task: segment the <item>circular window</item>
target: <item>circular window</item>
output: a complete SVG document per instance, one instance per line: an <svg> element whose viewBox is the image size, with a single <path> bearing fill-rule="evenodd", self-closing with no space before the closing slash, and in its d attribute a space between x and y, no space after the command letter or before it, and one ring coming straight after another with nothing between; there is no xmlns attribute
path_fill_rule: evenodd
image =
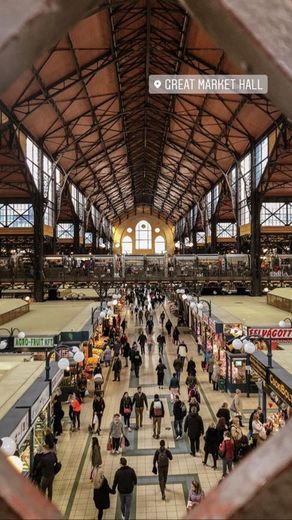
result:
<svg viewBox="0 0 292 520"><path fill-rule="evenodd" d="M160 228L158 227L156 227L155 230L156 233L159 233L160 232Z"/></svg>
<svg viewBox="0 0 292 520"><path fill-rule="evenodd" d="M127 230L128 233L131 233L132 232L132 228L130 227L128 227Z"/></svg>
<svg viewBox="0 0 292 520"><path fill-rule="evenodd" d="M142 229L145 229L146 227L145 223L144 225L143 223L141 226Z"/></svg>

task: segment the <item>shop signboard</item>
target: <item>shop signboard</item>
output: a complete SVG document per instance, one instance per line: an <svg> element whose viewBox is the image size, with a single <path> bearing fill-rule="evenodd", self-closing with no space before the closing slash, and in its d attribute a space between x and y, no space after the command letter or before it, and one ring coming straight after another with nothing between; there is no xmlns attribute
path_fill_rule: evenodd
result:
<svg viewBox="0 0 292 520"><path fill-rule="evenodd" d="M266 381L267 377L268 365L268 360L266 355L260 352L256 352L250 356L250 365L252 370L257 373L260 378L264 381Z"/></svg>
<svg viewBox="0 0 292 520"><path fill-rule="evenodd" d="M59 343L70 342L76 342L76 344L81 343L88 340L89 338L89 332L88 330L85 330L81 331L69 331L61 332L58 336L58 341Z"/></svg>
<svg viewBox="0 0 292 520"><path fill-rule="evenodd" d="M35 423L34 422L37 418L39 414L48 402L50 398L50 389L49 385L47 385L39 397L34 403L31 408L31 424Z"/></svg>
<svg viewBox="0 0 292 520"><path fill-rule="evenodd" d="M14 430L10 435L10 436L15 442L17 446L19 446L22 440L23 440L29 429L29 413L28 410Z"/></svg>
<svg viewBox="0 0 292 520"><path fill-rule="evenodd" d="M211 331L215 334L219 334L223 333L223 322L220 321L215 318L211 317L209 319L209 327Z"/></svg>
<svg viewBox="0 0 292 520"><path fill-rule="evenodd" d="M58 386L62 380L64 376L64 371L63 369L59 369L58 371L53 377L51 381L51 392L53 392Z"/></svg>
<svg viewBox="0 0 292 520"><path fill-rule="evenodd" d="M44 349L53 348L54 346L54 337L50 336L46 337L47 336L26 336L25 338L21 339L17 337L14 338L14 348L38 349Z"/></svg>
<svg viewBox="0 0 292 520"><path fill-rule="evenodd" d="M285 369L281 369L270 370L268 377L268 384L271 389L274 390L277 395L287 404L292 407L292 377Z"/></svg>
<svg viewBox="0 0 292 520"><path fill-rule="evenodd" d="M274 328L263 328L249 327L248 330L248 334L251 338L255 338L259 337L268 339L283 340L292 340L292 328L282 328L278 327Z"/></svg>

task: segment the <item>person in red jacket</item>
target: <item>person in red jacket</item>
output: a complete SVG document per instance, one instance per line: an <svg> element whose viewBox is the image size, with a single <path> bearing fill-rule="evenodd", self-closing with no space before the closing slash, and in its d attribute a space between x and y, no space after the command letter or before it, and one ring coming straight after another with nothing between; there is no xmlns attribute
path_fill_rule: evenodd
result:
<svg viewBox="0 0 292 520"><path fill-rule="evenodd" d="M73 431L75 430L76 426L76 421L78 426L78 431L80 428L80 421L81 403L81 399L78 393L73 393L73 399L71 403L73 411Z"/></svg>
<svg viewBox="0 0 292 520"><path fill-rule="evenodd" d="M219 454L222 459L223 465L223 477L225 477L227 473L227 468L229 473L231 472L233 463L234 455L234 442L231 438L229 431L228 431L224 433L224 435L223 440L219 447Z"/></svg>

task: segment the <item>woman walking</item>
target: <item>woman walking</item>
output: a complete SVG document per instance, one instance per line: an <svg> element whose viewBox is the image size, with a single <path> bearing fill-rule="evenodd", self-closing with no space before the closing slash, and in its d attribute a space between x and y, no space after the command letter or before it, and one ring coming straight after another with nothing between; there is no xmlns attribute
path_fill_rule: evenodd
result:
<svg viewBox="0 0 292 520"><path fill-rule="evenodd" d="M94 396L93 405L92 403L93 409L92 430L94 434L95 432L95 426L97 422L97 429L96 433L100 434L101 428L102 417L104 412L105 406L105 402L104 400L99 393Z"/></svg>
<svg viewBox="0 0 292 520"><path fill-rule="evenodd" d="M113 419L110 426L109 435L109 440L111 441L112 447L112 454L116 453L119 454L120 452L120 443L124 435L124 431L123 426L121 419L121 417L119 413L115 413L117 414L114 414Z"/></svg>
<svg viewBox="0 0 292 520"><path fill-rule="evenodd" d="M205 435L205 445L204 447L205 455L203 463L206 466L209 454L211 454L213 459L213 469L216 469L217 464L216 464L218 456L219 442L219 433L214 424L213 422L208 428Z"/></svg>
<svg viewBox="0 0 292 520"><path fill-rule="evenodd" d="M126 428L128 428L128 431L131 431L130 424L130 417L132 412L133 404L132 406L132 401L128 393L129 392L125 392L121 400L120 405L120 413L124 418L125 429Z"/></svg>
<svg viewBox="0 0 292 520"><path fill-rule="evenodd" d="M109 485L107 480L104 475L104 471L103 468L99 467L95 474L93 483L94 487L93 499L97 510L98 511L97 520L102 520L103 516L104 509L109 509L110 505L110 498L108 494L113 493Z"/></svg>
<svg viewBox="0 0 292 520"><path fill-rule="evenodd" d="M97 437L93 437L92 440L91 457L91 461L92 467L90 475L90 480L92 480L94 474L97 470L100 465L101 467L102 461L101 452L99 442Z"/></svg>

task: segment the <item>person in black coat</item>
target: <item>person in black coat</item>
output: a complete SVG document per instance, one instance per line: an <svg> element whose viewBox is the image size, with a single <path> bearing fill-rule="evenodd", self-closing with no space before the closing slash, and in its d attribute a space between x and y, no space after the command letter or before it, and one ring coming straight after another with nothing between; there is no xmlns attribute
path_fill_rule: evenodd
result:
<svg viewBox="0 0 292 520"><path fill-rule="evenodd" d="M206 432L205 439L205 445L204 447L205 455L203 463L206 466L209 454L211 454L213 458L213 468L216 469L217 456L218 452L219 444L219 435L218 431L213 423L208 427L208 428Z"/></svg>
<svg viewBox="0 0 292 520"><path fill-rule="evenodd" d="M187 367L187 372L188 376L196 376L196 364L192 357L188 362Z"/></svg>
<svg viewBox="0 0 292 520"><path fill-rule="evenodd" d="M63 430L62 425L62 420L64 416L64 412L62 408L61 401L61 397L57 394L54 398L53 403L53 412L54 418L53 433L55 437L62 434Z"/></svg>
<svg viewBox="0 0 292 520"><path fill-rule="evenodd" d="M230 411L228 408L228 403L226 402L224 402L217 412L216 417L220 418L223 417L225 418L226 425L228 426L230 422Z"/></svg>
<svg viewBox="0 0 292 520"><path fill-rule="evenodd" d="M185 420L184 428L184 432L187 432L188 436L190 440L191 450L191 455L195 456L197 451L199 451L200 447L200 437L204 432L204 427L202 418L197 412L195 407L192 407L190 412L187 416Z"/></svg>
<svg viewBox="0 0 292 520"><path fill-rule="evenodd" d="M128 341L123 345L123 354L125 358L125 367L128 367L128 360L130 356L130 345Z"/></svg>
<svg viewBox="0 0 292 520"><path fill-rule="evenodd" d="M129 392L125 392L120 402L120 413L124 418L124 423L126 428L129 428L129 431L131 431L130 424L130 418L132 411L133 406L131 398L128 393Z"/></svg>
<svg viewBox="0 0 292 520"><path fill-rule="evenodd" d="M108 483L107 479L105 478L103 468L99 467L95 474L93 483L94 487L93 499L95 504L95 506L98 512L97 520L102 520L104 510L110 508L110 496L109 498L110 493L113 494L113 492Z"/></svg>

